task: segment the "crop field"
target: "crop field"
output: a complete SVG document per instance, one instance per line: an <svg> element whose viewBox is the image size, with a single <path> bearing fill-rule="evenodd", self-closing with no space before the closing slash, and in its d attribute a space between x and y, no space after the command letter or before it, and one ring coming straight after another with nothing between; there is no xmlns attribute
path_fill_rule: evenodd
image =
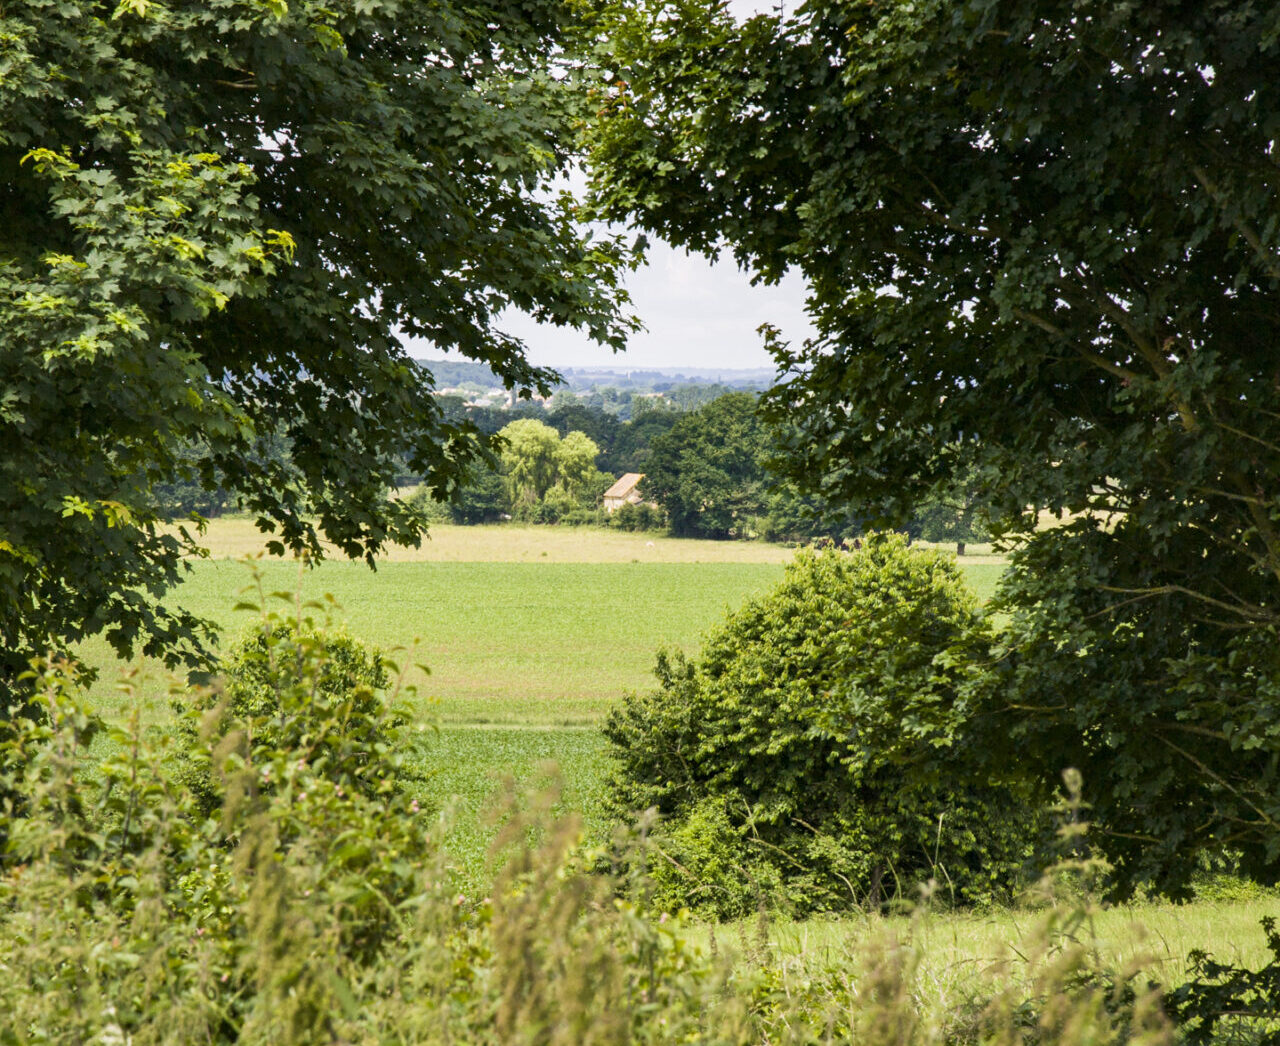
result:
<svg viewBox="0 0 1280 1046"><path fill-rule="evenodd" d="M445 559L383 560L375 573L361 562L328 560L311 570L280 560L256 560L257 583L248 565L228 557L250 551L249 531L261 538L248 522L214 522L208 535L212 558L197 562L176 596L182 605L219 625L225 637L233 637L253 624L254 613L231 610L241 600L288 614L297 595L310 602L333 597L332 621L366 642L394 652L425 713L443 725L464 723L579 726L596 722L623 691L648 687L655 653L661 647L695 653L702 634L721 620L725 612L775 585L794 550L777 545L650 538L595 529L515 527L441 528L433 540L453 546ZM981 599L989 599L1004 566L990 557L965 557L961 568ZM95 696L106 706L115 703L113 659L103 640L85 645L86 659L105 668ZM473 536L475 560L458 559L460 541ZM159 673L153 672L143 695L154 698L162 692ZM646 551L648 559L622 558L632 552Z"/></svg>
<svg viewBox="0 0 1280 1046"><path fill-rule="evenodd" d="M581 725L596 721L623 690L647 686L655 651L662 645L694 651L699 635L731 607L772 586L783 574L780 565L731 563L385 563L374 573L360 563L327 562L301 575L292 563L265 562L258 565L267 606L287 614L292 607L270 594L301 591L305 600L334 596L333 619L359 638L387 650L410 648L392 657L430 669L407 668L406 683L416 687L423 710L443 722ZM252 625L254 614L230 610L238 598L256 602L256 592L240 593L252 580L247 568L233 561L199 562L179 594L184 606L219 623L230 637ZM105 656L105 645L90 656Z"/></svg>

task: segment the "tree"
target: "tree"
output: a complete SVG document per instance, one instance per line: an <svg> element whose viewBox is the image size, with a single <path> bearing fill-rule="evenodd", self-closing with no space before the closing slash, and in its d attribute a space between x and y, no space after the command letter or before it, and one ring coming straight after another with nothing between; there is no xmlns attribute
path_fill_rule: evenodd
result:
<svg viewBox="0 0 1280 1046"><path fill-rule="evenodd" d="M668 432L655 438L640 491L667 511L672 531L677 535L725 538L741 533L747 519L763 511L766 476L761 460L765 447L765 431L757 417L755 397L747 393L731 393L679 418Z"/></svg>
<svg viewBox="0 0 1280 1046"><path fill-rule="evenodd" d="M580 431L571 431L561 440L557 453L558 482L570 496L577 497L584 493L599 474L595 464L599 451L596 443Z"/></svg>
<svg viewBox="0 0 1280 1046"><path fill-rule="evenodd" d="M812 0L787 19L759 17L740 27L714 3L620 5L605 13L600 43L618 77L602 91L592 154L600 213L629 219L681 246L713 253L723 241L758 280L773 281L794 264L807 278L818 337L796 348L771 338L784 378L768 397L769 410L793 426L790 470L796 481L850 502L876 522L902 526L923 503L972 469L997 535L1025 538L1003 598L1013 623L1004 664L1017 677L990 694L992 735L1050 787L1063 763L1092 768L1085 782L1122 884L1149 878L1180 891L1201 847L1230 847L1258 874L1280 875L1280 729L1274 716L1280 615L1280 231L1274 145L1280 119L1280 8L1239 0L1121 4L1016 0L859 4ZM1069 526L1035 535L1040 511L1079 514Z"/></svg>
<svg viewBox="0 0 1280 1046"><path fill-rule="evenodd" d="M604 468L618 472L646 472L653 440L670 429L681 418L677 412L651 411L631 420L620 428L615 444Z"/></svg>
<svg viewBox="0 0 1280 1046"><path fill-rule="evenodd" d="M844 504L832 505L819 496L798 490L792 481L780 481L772 485L765 504L765 514L758 522L759 535L768 541L789 542L810 542L816 539L825 539L834 543L841 543L856 537L864 530L861 519Z"/></svg>
<svg viewBox="0 0 1280 1046"><path fill-rule="evenodd" d="M449 518L454 524L469 525L497 522L510 510L507 487L500 473L493 469L482 469L472 474L469 479L453 492L448 505Z"/></svg>
<svg viewBox="0 0 1280 1046"><path fill-rule="evenodd" d="M548 416L548 421L563 438L573 431L579 431L589 437L599 448L596 465L605 471L621 471L612 464L612 454L614 446L626 426L613 414L590 408L576 401L563 406L557 405Z"/></svg>
<svg viewBox="0 0 1280 1046"><path fill-rule="evenodd" d="M548 389L554 375L527 364L521 343L494 326L501 309L518 306L544 322L573 325L618 348L630 326L616 284L622 249L581 231L571 199L543 192L568 161L581 93L574 69L574 9L555 2L406 5L380 0L354 6L233 0L179 4L60 0L51 4L9 4L0 15L5 74L0 80L0 523L0 680L12 680L30 655L102 631L121 654L137 646L171 660L199 656L199 621L159 602L199 540L193 529L160 530L152 490L186 472L194 452L201 486L231 491L273 536L272 551L308 550L318 558L324 538L346 555L372 557L389 542L415 544L424 528L421 513L384 495L399 455L443 497L484 454L485 442L466 421L445 422L431 396L430 377L409 361L399 341L408 335L489 364L509 387ZM254 453L261 440L288 439L289 469Z"/></svg>
<svg viewBox="0 0 1280 1046"><path fill-rule="evenodd" d="M511 422L498 433L503 438L502 460L507 476L513 508L529 508L539 503L557 481L559 474L560 437L551 427L535 419L527 418Z"/></svg>
<svg viewBox="0 0 1280 1046"><path fill-rule="evenodd" d="M976 483L971 471L967 475L956 476L949 489L933 492L919 504L907 529L908 534L930 542L955 542L957 555L963 555L967 542L987 540L990 536L980 510L984 501L983 492Z"/></svg>
<svg viewBox="0 0 1280 1046"><path fill-rule="evenodd" d="M583 433L571 430L562 441L555 429L536 419L526 418L509 423L499 434L505 443L502 454L512 508L517 515L539 522L557 522L567 511L596 502L599 492L609 485L595 466L598 450L596 444Z"/></svg>

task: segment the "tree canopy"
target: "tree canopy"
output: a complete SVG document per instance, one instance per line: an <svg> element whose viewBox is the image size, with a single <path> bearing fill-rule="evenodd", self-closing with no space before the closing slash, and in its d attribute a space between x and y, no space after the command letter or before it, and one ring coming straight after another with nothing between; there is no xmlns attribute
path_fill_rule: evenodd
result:
<svg viewBox="0 0 1280 1046"><path fill-rule="evenodd" d="M725 538L741 531L748 518L764 511L766 478L762 459L766 444L766 432L756 415L756 398L748 393L731 393L679 418L665 434L655 437L640 490L667 511L672 531L679 535Z"/></svg>
<svg viewBox="0 0 1280 1046"><path fill-rule="evenodd" d="M505 444L502 450L502 459L511 489L510 496L513 505L538 503L558 480L561 439L556 431L539 420L528 418L511 422L500 431Z"/></svg>
<svg viewBox="0 0 1280 1046"><path fill-rule="evenodd" d="M416 543L424 523L420 511L384 496L400 457L443 497L483 450L474 427L442 419L428 378L400 348L405 335L486 362L512 387L546 389L551 375L526 363L521 343L494 325L498 312L511 305L618 347L630 326L616 282L622 248L582 230L571 199L544 191L567 164L581 96L574 60L574 8L551 0L426 5L218 0L175 5L129 0L116 4L59 0L5 5L0 17L0 465L0 641L9 675L31 654L104 630L117 650L145 649L174 659L197 650L198 622L157 602L199 537L160 528L152 490L176 478L232 491L275 537L272 548L319 552L326 539L347 555L371 557L388 542ZM289 462L255 452L263 440L288 439Z"/></svg>
<svg viewBox="0 0 1280 1046"><path fill-rule="evenodd" d="M724 242L757 279L774 280L793 265L807 278L817 337L798 346L772 341L785 376L767 400L791 430L791 471L796 481L853 503L874 522L903 525L917 505L971 474L997 532L1028 537L1003 599L1014 620L1006 662L1021 682L992 694L992 738L1015 745L1023 764L1088 766L1111 854L1126 875L1180 888L1202 844L1245 852L1250 868L1280 868L1274 703L1280 611L1280 232L1275 145L1280 124L1280 8L1242 0L1100 4L1075 0L959 0L852 4L810 0L788 18L758 17L740 26L718 4L653 2L615 6L602 23L601 44L618 76L601 94L593 157L600 213L631 220L679 245L712 253ZM1042 511L1075 514L1069 527L1034 533Z"/></svg>
<svg viewBox="0 0 1280 1046"><path fill-rule="evenodd" d="M521 418L510 423L498 433L502 440L502 464L505 472L510 506L517 517L527 519L551 515L551 522L557 518L556 513L596 503L599 493L613 480L599 472L595 465L599 447L581 431L571 431L562 439L554 428L534 418Z"/></svg>

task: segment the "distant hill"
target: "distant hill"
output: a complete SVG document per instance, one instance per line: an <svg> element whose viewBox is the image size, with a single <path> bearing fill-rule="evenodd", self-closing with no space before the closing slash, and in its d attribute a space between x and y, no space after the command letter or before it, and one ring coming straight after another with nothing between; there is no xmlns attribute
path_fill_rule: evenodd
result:
<svg viewBox="0 0 1280 1046"><path fill-rule="evenodd" d="M455 387L470 383L486 388L501 386L502 382L485 363L466 361L459 362L428 359L415 359L415 362L432 372L436 389Z"/></svg>
<svg viewBox="0 0 1280 1046"><path fill-rule="evenodd" d="M657 386L671 387L690 384L718 384L734 389L763 390L773 383L775 372L772 368L735 369L729 368L682 368L678 371L640 368L594 367L559 367L566 385L576 391L605 387L638 391L654 391ZM500 380L484 363L418 359L418 363L431 371L437 388L453 387L469 383L477 384L486 388L501 384Z"/></svg>
<svg viewBox="0 0 1280 1046"><path fill-rule="evenodd" d="M775 374L773 368L736 369L726 368L682 368L678 371L641 368L630 369L594 367L572 367L561 370L566 382L574 389L607 386L622 388L652 388L658 385L676 386L690 384L717 384L736 389L764 389L772 384Z"/></svg>

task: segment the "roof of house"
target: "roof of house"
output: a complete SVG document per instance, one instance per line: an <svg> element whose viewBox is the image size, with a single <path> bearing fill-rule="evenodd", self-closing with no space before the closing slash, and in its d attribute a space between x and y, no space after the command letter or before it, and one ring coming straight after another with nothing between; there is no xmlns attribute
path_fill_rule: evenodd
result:
<svg viewBox="0 0 1280 1046"><path fill-rule="evenodd" d="M625 473L604 493L603 498L624 498L634 490L644 475L639 473Z"/></svg>

